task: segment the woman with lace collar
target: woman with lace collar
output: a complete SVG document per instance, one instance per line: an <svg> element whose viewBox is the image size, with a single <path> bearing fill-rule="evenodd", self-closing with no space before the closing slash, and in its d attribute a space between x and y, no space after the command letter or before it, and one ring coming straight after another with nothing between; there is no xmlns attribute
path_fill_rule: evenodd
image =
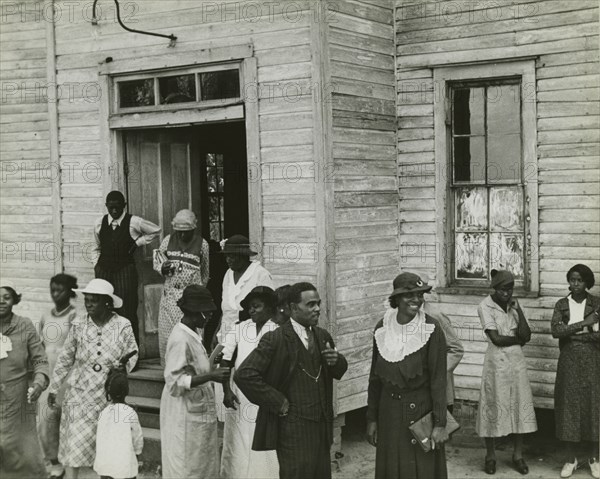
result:
<svg viewBox="0 0 600 479"><path fill-rule="evenodd" d="M395 278L390 299L390 308L377 325L374 334L373 355L368 388L367 435L369 443L377 447L375 479L394 478L427 478L446 479L447 473L444 445L448 438L446 430L446 347L444 334L437 322L423 311L423 294L432 290L417 274L405 272ZM412 436L408 426L433 410L434 427L432 436L433 450L426 453Z"/></svg>

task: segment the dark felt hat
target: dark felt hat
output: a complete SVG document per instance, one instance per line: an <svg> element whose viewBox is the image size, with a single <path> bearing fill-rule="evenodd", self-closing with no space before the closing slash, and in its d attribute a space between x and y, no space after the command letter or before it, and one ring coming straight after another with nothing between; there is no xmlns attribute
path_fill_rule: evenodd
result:
<svg viewBox="0 0 600 479"><path fill-rule="evenodd" d="M182 309L192 312L203 312L214 311L217 309L210 291L206 287L195 284L191 284L185 288L181 297L177 302L177 305Z"/></svg>
<svg viewBox="0 0 600 479"><path fill-rule="evenodd" d="M263 300L265 304L270 305L274 307L277 305L277 296L274 290L269 287L265 286L257 286L251 290L249 294L240 302L240 304L244 310L248 310L252 299L257 298Z"/></svg>
<svg viewBox="0 0 600 479"><path fill-rule="evenodd" d="M493 269L491 272L491 285L490 283L491 288L496 289L501 288L515 282L513 274L509 271L505 270L497 270Z"/></svg>
<svg viewBox="0 0 600 479"><path fill-rule="evenodd" d="M226 254L236 254L240 255L253 256L258 254L250 248L250 244L249 240L246 236L240 235L234 235L225 241L221 253Z"/></svg>
<svg viewBox="0 0 600 479"><path fill-rule="evenodd" d="M406 293L419 292L419 291L428 292L432 290L432 286L428 286L426 282L421 279L418 275L409 272L405 272L398 275L393 282L393 291L390 296L390 298L397 295Z"/></svg>

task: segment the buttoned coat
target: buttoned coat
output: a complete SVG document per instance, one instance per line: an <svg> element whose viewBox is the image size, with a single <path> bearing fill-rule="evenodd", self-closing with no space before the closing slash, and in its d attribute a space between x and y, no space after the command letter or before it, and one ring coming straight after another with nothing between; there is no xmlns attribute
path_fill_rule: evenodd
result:
<svg viewBox="0 0 600 479"><path fill-rule="evenodd" d="M299 348L302 344L295 332L289 319L273 332L268 332L237 370L234 377L235 382L250 401L259 406L254 437L252 446L252 450L272 450L277 448L279 423L279 413L286 397L288 387L297 371ZM341 379L348 366L343 354L339 354L337 363L331 367L321 358L326 389L328 434L331 443L333 439L333 379ZM314 327L316 343L319 353L326 348L326 343L334 347L333 339L327 331L319 327Z"/></svg>

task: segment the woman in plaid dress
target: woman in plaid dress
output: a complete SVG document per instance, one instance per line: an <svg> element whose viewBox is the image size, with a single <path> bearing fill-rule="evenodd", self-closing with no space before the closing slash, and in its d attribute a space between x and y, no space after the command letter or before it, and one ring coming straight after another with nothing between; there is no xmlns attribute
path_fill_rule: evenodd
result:
<svg viewBox="0 0 600 479"><path fill-rule="evenodd" d="M49 390L48 403L50 407L54 407L57 393L68 375L60 427L60 441L58 458L65 467L67 479L77 479L80 467L90 467L94 464L97 421L100 413L107 405L104 386L110 369L119 364L119 360L129 353L138 349L130 322L112 311L122 305L122 300L114 294L112 285L103 279L93 279L84 290L74 290L84 294L87 316L74 321L57 361ZM137 360L137 353L127 363L127 370L131 371Z"/></svg>

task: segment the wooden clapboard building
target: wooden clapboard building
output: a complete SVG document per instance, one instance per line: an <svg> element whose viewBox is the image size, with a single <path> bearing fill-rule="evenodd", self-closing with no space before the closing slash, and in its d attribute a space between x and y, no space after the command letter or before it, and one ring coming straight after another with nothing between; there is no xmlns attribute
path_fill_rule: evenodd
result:
<svg viewBox="0 0 600 479"><path fill-rule="evenodd" d="M130 211L160 224L167 235L174 212L188 206L199 214L204 237L215 242L239 232L248 234L278 285L304 280L316 283L323 299L323 320L349 361L349 371L336 389L338 414L365 406L373 327L382 315L393 277L402 269L427 275L436 288L431 307L448 313L465 343L466 354L457 371L458 398L477 400L485 342L476 315L492 266L503 265L516 271L521 301L536 333L526 349L537 406L550 408L558 348L548 331L553 302L566 291L565 273L573 263L584 262L599 273L598 3L591 0L531 0L470 3L390 0L197 2L185 0L121 2L122 22L136 29L177 37L177 41L125 31L115 19L114 2L98 2L96 26L91 23L91 5L62 1L2 0L1 206L2 276L11 278L25 296L18 310L36 319L49 304L48 278L64 270L86 283L93 275L91 226L104 209L104 195L113 188L126 192ZM139 252L142 355L156 357L157 310L162 280L151 269L151 252L158 243ZM139 401L150 409L162 386L154 384L138 390Z"/></svg>

